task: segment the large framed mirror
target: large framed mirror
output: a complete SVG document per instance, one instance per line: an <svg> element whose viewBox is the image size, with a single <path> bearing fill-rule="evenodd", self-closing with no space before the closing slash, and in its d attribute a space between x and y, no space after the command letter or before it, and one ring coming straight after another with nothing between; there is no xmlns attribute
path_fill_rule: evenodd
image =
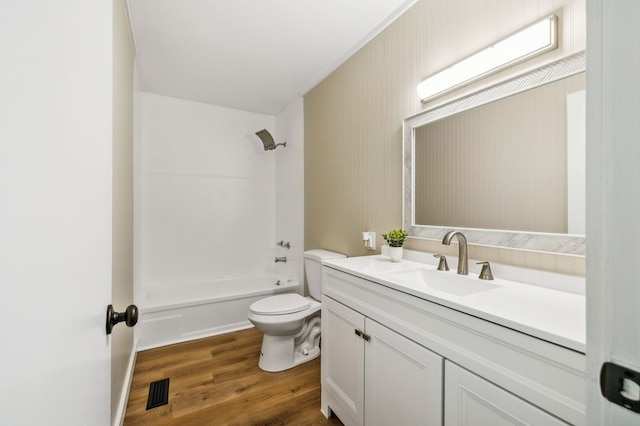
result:
<svg viewBox="0 0 640 426"><path fill-rule="evenodd" d="M462 230L470 244L514 248L584 256L585 176L584 149L585 127L585 56L582 52L510 79L446 104L427 110L404 121L403 225L410 236L437 240L450 230Z"/></svg>

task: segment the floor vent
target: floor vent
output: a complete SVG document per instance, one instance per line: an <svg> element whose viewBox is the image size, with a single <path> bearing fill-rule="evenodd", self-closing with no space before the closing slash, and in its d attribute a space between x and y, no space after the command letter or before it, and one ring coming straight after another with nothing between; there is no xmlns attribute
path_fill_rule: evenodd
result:
<svg viewBox="0 0 640 426"><path fill-rule="evenodd" d="M156 407L168 404L169 378L164 379L160 380L150 383L147 405L146 409L148 410Z"/></svg>

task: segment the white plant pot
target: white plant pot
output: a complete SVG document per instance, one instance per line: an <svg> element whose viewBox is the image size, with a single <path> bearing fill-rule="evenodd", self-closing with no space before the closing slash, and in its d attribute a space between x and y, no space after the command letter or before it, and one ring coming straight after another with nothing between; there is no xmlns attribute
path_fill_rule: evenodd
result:
<svg viewBox="0 0 640 426"><path fill-rule="evenodd" d="M392 262L400 262L402 258L403 254L403 247L389 247L389 255L391 259Z"/></svg>

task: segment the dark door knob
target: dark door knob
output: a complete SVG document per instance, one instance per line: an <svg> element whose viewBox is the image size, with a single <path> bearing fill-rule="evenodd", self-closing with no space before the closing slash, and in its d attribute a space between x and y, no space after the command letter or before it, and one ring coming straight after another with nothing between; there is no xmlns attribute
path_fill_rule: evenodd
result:
<svg viewBox="0 0 640 426"><path fill-rule="evenodd" d="M129 305L124 312L119 313L114 310L112 305L108 305L107 311L106 324L106 333L111 334L114 325L124 321L128 327L133 327L137 323L138 319L138 309L136 305Z"/></svg>

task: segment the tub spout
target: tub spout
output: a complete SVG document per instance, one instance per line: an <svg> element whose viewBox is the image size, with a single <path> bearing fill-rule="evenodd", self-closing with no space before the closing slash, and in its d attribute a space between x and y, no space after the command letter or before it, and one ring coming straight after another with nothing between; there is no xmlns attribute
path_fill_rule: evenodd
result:
<svg viewBox="0 0 640 426"><path fill-rule="evenodd" d="M285 262L285 263L287 262L287 258L285 257L275 257L275 261L276 263L279 262Z"/></svg>

